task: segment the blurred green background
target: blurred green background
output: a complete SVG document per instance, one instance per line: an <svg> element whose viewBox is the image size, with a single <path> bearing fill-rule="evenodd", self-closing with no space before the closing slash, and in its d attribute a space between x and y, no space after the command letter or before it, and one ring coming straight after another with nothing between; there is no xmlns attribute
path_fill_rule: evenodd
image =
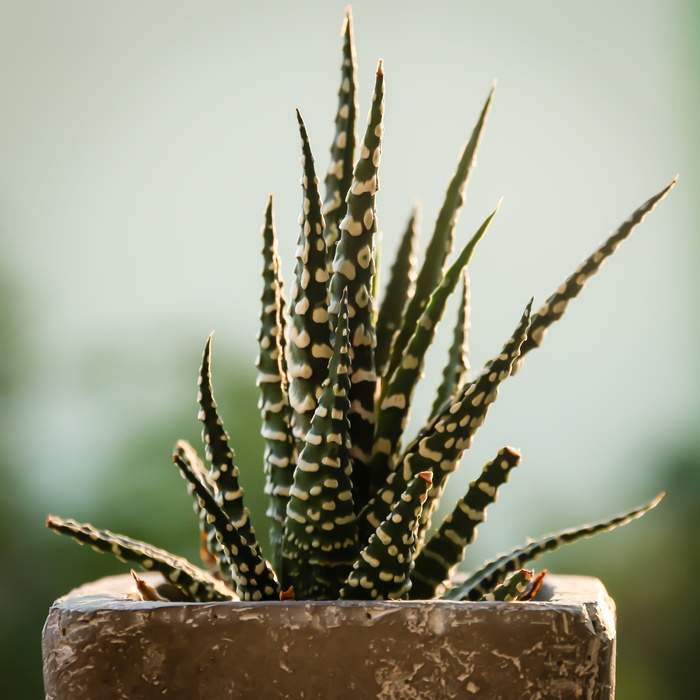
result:
<svg viewBox="0 0 700 700"><path fill-rule="evenodd" d="M265 530L254 366L262 213L269 191L274 193L285 277L291 279L301 193L295 107L304 113L320 171L326 167L336 101L343 2L168 1L0 0L0 221L4 252L0 261L0 479L0 672L6 698L41 697L40 629L52 600L84 581L127 568L54 536L43 527L47 512L84 520L196 557L196 525L185 487L170 463L171 446L181 436L198 444L195 380L205 337L215 328L214 369L218 401L233 442L259 530ZM457 235L464 242L503 194L505 203L471 265L474 368L499 349L531 295L540 303L611 230L680 171L679 185L602 271L516 378L508 381L445 500L456 500L477 469L505 443L522 448L524 461L492 510L466 566L548 531L610 515L667 490L663 505L639 523L549 557L542 567L601 576L617 601L619 616L619 699L688 698L700 630L700 608L689 584L700 574L697 366L697 227L700 9L691 0L599 0L583 3L369 2L354 2L362 114L367 113L376 59L384 58L387 84L386 130L378 208L387 262L415 201L420 201L427 236L454 165L494 78L500 83ZM429 407L449 335L446 331L431 357L419 403Z"/></svg>

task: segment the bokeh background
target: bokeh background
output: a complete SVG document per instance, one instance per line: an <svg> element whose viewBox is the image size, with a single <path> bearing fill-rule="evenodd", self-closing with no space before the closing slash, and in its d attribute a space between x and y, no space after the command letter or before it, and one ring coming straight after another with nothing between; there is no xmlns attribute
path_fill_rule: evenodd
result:
<svg viewBox="0 0 700 700"><path fill-rule="evenodd" d="M173 443L182 437L198 442L195 379L205 338L214 329L215 388L259 529L264 531L260 437L254 384L262 215L267 196L273 191L285 273L291 279L301 193L296 106L306 119L320 172L326 168L336 102L344 1L242 3L231 0L61 0L0 0L0 358L0 670L5 698L41 697L40 632L50 602L85 580L127 569L46 531L47 512L78 518L196 557L196 524L185 488L169 461ZM368 110L376 60L384 58L387 84L386 131L378 206L385 261L392 255L414 202L420 201L427 239L456 160L495 78L499 85L457 236L464 243L502 195L503 207L471 264L474 368L497 352L532 294L539 303L635 208L681 172L678 186L604 268L518 376L509 380L452 484L447 501L457 499L478 469L505 443L521 448L525 458L482 529L467 566L546 532L613 514L667 490L664 503L642 521L543 560L548 569L601 576L619 605L619 699L687 698L699 643L700 611L693 585L700 573L697 330L699 61L700 6L692 0L592 0L588 3L354 1L362 115ZM413 425L427 412L446 350L450 320L429 362Z"/></svg>

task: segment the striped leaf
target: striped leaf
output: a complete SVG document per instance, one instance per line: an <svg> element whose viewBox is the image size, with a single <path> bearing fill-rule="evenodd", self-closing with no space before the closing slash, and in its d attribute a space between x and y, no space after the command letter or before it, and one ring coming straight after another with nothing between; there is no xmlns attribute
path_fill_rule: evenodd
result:
<svg viewBox="0 0 700 700"><path fill-rule="evenodd" d="M412 576L413 586L410 597L417 599L433 598L440 587L449 580L456 566L463 560L466 547L475 541L478 526L486 520L487 506L496 501L499 487L506 482L512 469L520 464L521 455L511 447L504 447L498 453L497 457L485 465L479 477L470 484L466 495L458 501L456 507L444 520L437 532L429 539L416 556L416 565Z"/></svg>
<svg viewBox="0 0 700 700"><path fill-rule="evenodd" d="M145 571L158 571L172 584L193 600L205 602L210 601L233 600L237 596L225 584L192 564L185 559L141 541L105 530L99 530L88 524L49 515L45 525L57 533L68 535L80 544L86 544L96 551L102 553L111 553L123 562L130 562L136 564Z"/></svg>
<svg viewBox="0 0 700 700"><path fill-rule="evenodd" d="M371 463L371 473L375 489L379 489L385 482L390 470L391 462L409 418L412 398L416 386L423 373L426 352L435 338L436 329L443 315L448 298L455 289L463 271L468 264L476 246L485 233L498 210L498 206L486 219L444 275L440 283L433 292L416 326L399 364L389 380L382 398L376 426L374 450Z"/></svg>
<svg viewBox="0 0 700 700"><path fill-rule="evenodd" d="M289 402L293 410L292 426L298 447L302 447L305 434L309 427L321 392L321 386L327 375L328 361L331 355L330 336L330 327L328 319L328 274L326 266L326 249L323 235L324 225L317 179L307 131L298 109L297 115L301 137L303 174L302 178L303 200L299 221L301 226L296 256L295 277L290 294L290 319L287 326L289 390Z"/></svg>
<svg viewBox="0 0 700 700"><path fill-rule="evenodd" d="M341 84L338 94L338 108L335 119L335 135L330 150L330 164L324 181L325 187L325 196L323 208L326 224L324 234L326 245L327 268L330 275L332 271L332 263L340 233L339 225L346 215L347 207L345 196L351 186L357 138L355 126L357 115L357 91L355 51L351 10L348 6L342 33L343 37L341 79Z"/></svg>
<svg viewBox="0 0 700 700"><path fill-rule="evenodd" d="M263 227L263 286L261 316L261 328L258 336L259 352L256 364L258 372L257 383L260 390L259 407L261 411L262 423L261 433L265 441L264 461L265 483L265 492L269 497L269 505L266 513L270 519L270 537L273 566L279 568L286 509L293 478L295 459L295 445L291 429L291 408L289 404L283 363L284 353L281 341L283 337L281 292L282 288L274 225L272 196L270 197Z"/></svg>
<svg viewBox="0 0 700 700"><path fill-rule="evenodd" d="M279 588L274 574L262 556L256 544L249 542L228 518L226 514L216 501L212 493L185 461L175 454L172 461L179 467L181 473L192 485L201 507L206 512L231 571L231 579L234 584L237 595L243 600L277 600L279 596Z"/></svg>
<svg viewBox="0 0 700 700"><path fill-rule="evenodd" d="M282 588L294 587L295 595L300 599L320 599L337 598L339 590L359 552L356 521L352 493L348 411L350 379L347 297L344 293L341 302L341 309L328 376L296 467L288 506L283 553L285 558Z"/></svg>
<svg viewBox="0 0 700 700"><path fill-rule="evenodd" d="M371 500L359 515L360 539L368 536L386 516L390 504L394 502L414 475L421 471L431 470L433 474L433 485L421 517L421 541L430 522L430 516L442 494L448 477L456 468L465 450L470 447L476 432L485 421L489 407L497 398L499 386L510 374L529 326L530 302L512 335L504 345L500 354L490 361L475 380L463 388L446 408L421 431L394 466L385 484Z"/></svg>
<svg viewBox="0 0 700 700"><path fill-rule="evenodd" d="M445 199L436 221L434 232L426 250L425 259L416 280L415 293L408 305L402 326L393 346L388 374L391 375L399 363L417 322L421 316L431 294L440 281L445 263L453 248L454 232L461 209L465 201L467 185L476 162L476 156L490 108L495 88L494 84L468 142L463 149L456 171L447 189Z"/></svg>
<svg viewBox="0 0 700 700"><path fill-rule="evenodd" d="M650 502L615 517L592 524L565 530L547 536L537 541L530 542L486 564L462 584L451 589L442 598L452 600L476 600L492 591L512 572L520 569L527 563L535 560L547 552L554 551L563 545L572 543L599 533L609 531L626 524L643 515L659 503L665 494L661 494Z"/></svg>
<svg viewBox="0 0 700 700"><path fill-rule="evenodd" d="M600 245L596 251L582 262L577 268L533 316L529 336L523 347L520 359L514 368L514 373L520 370L524 356L531 350L541 345L549 327L563 316L571 300L577 297L589 279L598 272L604 261L614 253L620 245L668 193L676 184L678 175L668 186L645 202L614 232Z"/></svg>
<svg viewBox="0 0 700 700"><path fill-rule="evenodd" d="M340 225L341 234L337 245L330 285L331 300L329 308L332 326L336 328L341 296L346 288L348 292L349 328L352 364L350 399L350 423L355 495L361 503L366 499L369 489L369 476L367 470L374 436L374 400L376 385L374 354L376 339L373 317L374 307L371 291L375 272L374 258L375 236L377 229L375 198L379 185L378 172L381 156L381 140L383 129L384 91L384 76L380 60L377 70L371 109L359 158L355 166L352 184L347 195L347 213Z"/></svg>
<svg viewBox="0 0 700 700"><path fill-rule="evenodd" d="M221 552L213 529L208 520L206 511L199 505L199 499L194 497L194 510L198 517L200 533L200 557L208 569L217 569L221 560ZM216 490L216 484L209 479L208 470L190 443L184 439L176 442L174 453L187 463L192 471L197 474L198 478L208 486L213 494ZM188 482L188 492L194 496L194 488ZM226 571L219 568L220 573L225 575Z"/></svg>
<svg viewBox="0 0 700 700"><path fill-rule="evenodd" d="M410 574L413 568L413 559L416 543L416 531L427 492L432 482L431 472L421 472L411 482L394 506L390 514L379 526L358 558L340 594L340 599L369 600L399 599L405 597L411 586Z"/></svg>
<svg viewBox="0 0 700 700"><path fill-rule="evenodd" d="M463 386L466 382L469 370L469 359L468 336L470 328L470 296L468 272L465 268L463 275L462 295L458 309L458 316L453 333L453 340L448 355L448 360L443 370L442 377L430 414L430 419L434 418Z"/></svg>
<svg viewBox="0 0 700 700"><path fill-rule="evenodd" d="M376 326L377 344L375 351L375 363L378 376L383 377L388 367L390 351L394 338L400 327L404 311L408 300L413 296L416 273L416 241L419 233L418 222L418 209L415 208L401 240L380 307Z"/></svg>
<svg viewBox="0 0 700 700"><path fill-rule="evenodd" d="M211 465L209 480L215 487L213 493L219 506L225 513L235 527L252 547L258 548L255 533L250 521L250 514L243 501L244 492L239 483L239 471L234 460L234 452L229 446L229 438L224 428L222 419L219 417L213 391L211 368L211 350L212 336L210 335L205 346L198 382L198 402L200 406L199 418L203 425L202 438L206 448L206 458Z"/></svg>

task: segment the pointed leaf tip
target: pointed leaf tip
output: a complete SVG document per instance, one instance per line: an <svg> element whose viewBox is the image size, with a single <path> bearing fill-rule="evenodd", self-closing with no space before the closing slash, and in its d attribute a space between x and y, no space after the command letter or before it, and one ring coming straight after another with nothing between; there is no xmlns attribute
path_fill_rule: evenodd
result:
<svg viewBox="0 0 700 700"><path fill-rule="evenodd" d="M376 75L380 76L384 76L383 65L383 59L379 59L376 72Z"/></svg>
<svg viewBox="0 0 700 700"><path fill-rule="evenodd" d="M295 591L293 586L290 586L287 590L281 591L279 597L280 602L291 602L296 601Z"/></svg>
<svg viewBox="0 0 700 700"><path fill-rule="evenodd" d="M429 471L423 471L418 473L418 476L428 483L428 484L432 485L433 481L433 475L432 471L427 470Z"/></svg>

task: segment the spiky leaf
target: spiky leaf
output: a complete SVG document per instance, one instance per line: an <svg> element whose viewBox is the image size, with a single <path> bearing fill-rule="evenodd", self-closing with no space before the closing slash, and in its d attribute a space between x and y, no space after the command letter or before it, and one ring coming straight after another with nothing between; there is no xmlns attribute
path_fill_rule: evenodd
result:
<svg viewBox="0 0 700 700"><path fill-rule="evenodd" d="M199 389L198 398L200 409L198 416L203 425L202 438L206 448L206 458L210 463L209 481L216 485L213 493L218 504L235 527L253 548L258 548L257 539L250 520L250 514L243 500L244 492L239 483L239 471L235 463L234 453L229 444L229 437L224 428L222 419L219 417L213 391L211 370L212 344L212 336L210 335L205 346L198 382Z"/></svg>
<svg viewBox="0 0 700 700"><path fill-rule="evenodd" d="M661 494L650 502L620 515L593 524L565 530L547 536L537 541L532 541L486 564L482 568L463 583L449 590L442 598L452 600L476 600L492 591L498 585L512 572L521 568L527 563L535 560L547 552L551 552L566 544L604 532L612 530L642 516L660 502L664 494Z"/></svg>
<svg viewBox="0 0 700 700"><path fill-rule="evenodd" d="M668 186L645 202L614 232L600 245L596 251L582 262L577 268L533 316L529 336L523 347L520 359L514 368L514 372L519 371L525 355L531 350L541 345L549 327L563 316L571 300L578 296L589 279L598 272L604 261L617 250L621 242L630 236L632 232L668 193L676 184L678 175Z"/></svg>
<svg viewBox="0 0 700 700"><path fill-rule="evenodd" d="M498 451L496 458L486 464L478 478L470 484L466 495L458 501L454 510L446 517L438 530L424 545L416 557L416 565L412 575L413 583L411 598L421 599L434 597L439 587L449 579L454 569L464 557L466 547L475 541L478 526L486 520L487 506L496 501L499 487L507 481L511 470L520 463L521 455L513 448L505 447Z"/></svg>
<svg viewBox="0 0 700 700"><path fill-rule="evenodd" d="M376 342L373 314L372 284L375 271L374 257L375 235L377 228L375 198L379 185L378 172L381 156L381 140L383 129L384 91L384 76L381 61L377 70L371 109L360 155L354 170L352 184L347 195L347 213L340 225L340 239L337 245L330 285L331 298L329 308L332 326L336 327L341 297L344 290L348 290L349 325L352 365L350 397L351 453L353 460L353 479L356 497L362 502L369 490L369 477L366 466L369 462L374 432L374 399L377 379L374 362L374 350Z"/></svg>
<svg viewBox="0 0 700 700"><path fill-rule="evenodd" d="M321 392L321 386L327 375L328 361L331 355L330 328L328 317L328 278L325 243L323 235L324 225L317 178L306 128L298 110L297 115L301 137L303 174L302 178L303 200L299 221L301 226L296 256L295 277L290 296L290 321L288 325L288 347L289 401L293 410L292 425L298 448L302 446Z"/></svg>
<svg viewBox="0 0 700 700"><path fill-rule="evenodd" d="M361 553L340 593L340 599L370 600L398 599L404 597L411 588L410 574L413 568L413 558L416 542L416 533L423 505L432 481L431 472L421 472L413 479L388 516L379 526Z"/></svg>
<svg viewBox="0 0 700 700"><path fill-rule="evenodd" d="M295 470L294 481L288 506L284 545L284 576L281 583L284 590L293 585L296 597L306 599L320 599L337 598L340 586L345 579L359 551L356 521L352 493L348 411L349 405L350 371L347 302L347 294L341 300L341 309L328 376Z"/></svg>
<svg viewBox="0 0 700 700"><path fill-rule="evenodd" d="M418 209L415 207L406 229L402 237L379 310L376 328L377 342L375 352L375 362L377 374L382 377L386 374L393 340L400 327L404 310L408 301L413 295L416 273L416 242L418 234Z"/></svg>
<svg viewBox="0 0 700 700"><path fill-rule="evenodd" d="M99 530L87 523L83 523L50 515L45 524L56 533L68 535L80 544L86 544L96 551L102 553L111 553L123 562L133 562L146 571L159 571L166 580L181 590L193 600L200 601L232 600L236 598L236 594L222 582L182 558L144 542L105 530Z"/></svg>
<svg viewBox="0 0 700 700"><path fill-rule="evenodd" d="M200 555L204 564L210 569L218 568L221 552L213 529L208 520L206 511L199 505L199 499L194 497L194 510L198 517L200 533ZM196 451L187 440L178 440L175 446L175 453L188 464L191 470L196 473L200 480L207 484L212 492L216 492L216 484L209 479L208 471ZM189 494L194 495L194 488L188 483ZM220 569L221 574L225 572Z"/></svg>
<svg viewBox="0 0 700 700"><path fill-rule="evenodd" d="M527 333L531 301L512 335L504 345L499 355L488 362L478 377L463 388L446 408L423 428L394 466L384 485L359 515L359 523L361 540L370 534L387 514L388 509L416 473L427 470L433 470L433 485L421 517L421 541L430 521L430 516L443 491L448 477L456 468L465 450L470 447L476 432L485 421L489 407L496 400L500 384L510 375L512 366Z"/></svg>
<svg viewBox="0 0 700 700"><path fill-rule="evenodd" d="M384 484L390 469L390 461L396 451L409 417L412 398L416 386L422 374L426 353L435 336L437 326L443 315L448 298L457 286L462 272L469 262L476 246L485 233L498 210L498 206L486 219L444 275L442 281L431 294L430 299L419 320L398 366L389 380L383 393L375 434L375 441L371 464L371 472L375 488L379 488Z"/></svg>
<svg viewBox="0 0 700 700"><path fill-rule="evenodd" d="M453 333L453 340L448 353L448 360L443 370L442 377L430 414L430 420L438 414L445 405L466 382L469 370L469 360L468 337L470 326L470 296L468 270L464 269L463 276L462 294L458 310L458 316Z"/></svg>
<svg viewBox="0 0 700 700"><path fill-rule="evenodd" d="M465 201L467 185L472 171L476 163L476 154L490 109L492 99L495 89L495 83L490 92L481 114L461 155L457 168L447 189L446 196L438 216L433 234L426 250L425 259L416 280L415 293L408 304L403 324L394 344L388 374L391 375L399 363L417 322L421 316L431 294L440 281L445 262L452 251L455 227L462 207Z"/></svg>
<svg viewBox="0 0 700 700"><path fill-rule="evenodd" d="M326 227L324 233L328 272L332 273L332 263L340 233L339 226L346 214L347 208L345 196L351 185L357 138L355 128L357 113L357 91L355 51L351 10L348 6L342 32L343 38L342 54L343 58L341 73L341 84L338 94L338 108L335 120L335 133L333 143L330 149L330 164L324 181L325 187L325 195L323 211L326 221Z"/></svg>
<svg viewBox="0 0 700 700"><path fill-rule="evenodd" d="M257 383L260 390L259 406L262 418L261 432L265 441L264 470L266 479L265 492L269 497L269 505L266 513L270 519L270 537L273 564L276 570L279 566L287 502L292 483L295 460L295 445L291 429L291 409L288 399L284 360L282 314L283 302L281 298L282 286L275 234L272 196L265 211L265 223L263 227L263 286L261 316L261 329L258 336L259 353L256 365L258 370Z"/></svg>
<svg viewBox="0 0 700 700"><path fill-rule="evenodd" d="M223 509L219 506L210 490L185 461L175 454L172 461L179 467L181 473L192 485L201 507L206 512L231 571L231 578L238 596L243 600L276 600L279 596L279 589L274 574L260 553L259 548L248 541L229 519Z"/></svg>

